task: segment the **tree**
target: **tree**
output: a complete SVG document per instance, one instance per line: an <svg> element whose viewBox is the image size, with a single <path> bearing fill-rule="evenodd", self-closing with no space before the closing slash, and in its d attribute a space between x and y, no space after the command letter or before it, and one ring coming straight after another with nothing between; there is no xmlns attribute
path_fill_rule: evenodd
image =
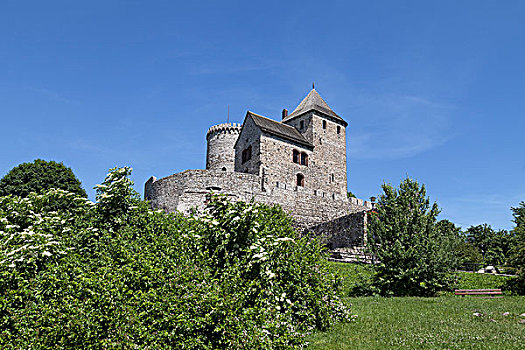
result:
<svg viewBox="0 0 525 350"><path fill-rule="evenodd" d="M87 195L80 182L76 177L71 169L65 166L61 163L37 159L31 163L23 163L15 167L0 180L0 196L14 195L22 197L26 197L29 193L34 192L38 193L52 188L65 190L85 198Z"/></svg>
<svg viewBox="0 0 525 350"><path fill-rule="evenodd" d="M525 203L523 200L517 208L511 208L514 218L513 220L516 225L512 231L513 235L512 240L512 244L510 252L510 263L517 268L517 277L509 282L509 287L515 292L521 294L525 294Z"/></svg>
<svg viewBox="0 0 525 350"><path fill-rule="evenodd" d="M450 271L454 269L456 262L453 256L454 232L440 228L436 223L436 218L439 212L437 203L431 205L426 195L425 185L421 186L414 180L407 178L401 182L399 189L394 189L390 184L384 184L382 188L384 192L380 197L376 207L376 213L372 215L369 225L369 249L379 262L375 267L376 272L373 278L372 287L381 295L403 295L426 296L434 295L437 291L446 288L451 282Z"/></svg>
<svg viewBox="0 0 525 350"><path fill-rule="evenodd" d="M466 232L467 238L467 242L476 247L483 257L483 263L487 265L499 265L504 264L508 256L510 246L511 236L507 231L503 230L495 231L490 225L482 224L483 225L472 226L468 228Z"/></svg>

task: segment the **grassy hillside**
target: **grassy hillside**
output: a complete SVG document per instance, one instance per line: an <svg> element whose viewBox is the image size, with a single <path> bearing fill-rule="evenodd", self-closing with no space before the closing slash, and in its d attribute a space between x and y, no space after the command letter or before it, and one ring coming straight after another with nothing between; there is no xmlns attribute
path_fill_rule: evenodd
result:
<svg viewBox="0 0 525 350"><path fill-rule="evenodd" d="M501 299L484 299L473 297L455 297L451 291L440 297L428 298L392 298L370 297L345 298L352 306L352 312L358 315L355 322L338 324L328 332L317 332L308 338L310 344L309 349L523 349L525 342L525 315L525 297L507 296ZM508 277L463 273L459 273L457 288L499 288ZM370 277L371 272L368 266L349 264L332 264L333 269L341 276L344 291L348 292L357 279Z"/></svg>

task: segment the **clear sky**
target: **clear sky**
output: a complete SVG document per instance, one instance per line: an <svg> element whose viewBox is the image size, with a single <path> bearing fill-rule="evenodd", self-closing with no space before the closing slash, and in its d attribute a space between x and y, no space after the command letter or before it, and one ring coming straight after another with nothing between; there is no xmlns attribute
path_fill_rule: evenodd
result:
<svg viewBox="0 0 525 350"><path fill-rule="evenodd" d="M59 161L72 168L93 200L95 184L102 182L109 167L131 165L136 188L142 195L144 182L151 176L162 177L187 169L205 168L205 135L209 126L226 121L229 104L231 121L242 122L247 109L278 120L283 107L292 111L311 89L312 80L324 100L347 121L349 190L364 200L379 193L383 181L397 186L407 175L426 185L429 196L443 209L440 218L446 218L463 227L487 223L498 229L512 229L510 206L516 207L525 197L525 1L190 1L2 1L0 5L0 178L20 162L29 162L37 158Z"/></svg>

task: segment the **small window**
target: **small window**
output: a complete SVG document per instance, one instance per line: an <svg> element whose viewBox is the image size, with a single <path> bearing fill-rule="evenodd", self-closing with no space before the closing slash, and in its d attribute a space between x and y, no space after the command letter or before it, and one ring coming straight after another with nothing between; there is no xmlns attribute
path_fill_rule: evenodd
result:
<svg viewBox="0 0 525 350"><path fill-rule="evenodd" d="M300 121L300 129L302 130L304 127L304 121Z"/></svg>
<svg viewBox="0 0 525 350"><path fill-rule="evenodd" d="M295 150L293 150L293 162L299 164L300 162L300 155L299 151Z"/></svg>
<svg viewBox="0 0 525 350"><path fill-rule="evenodd" d="M297 174L296 179L296 185L299 187L304 187L304 175L300 174Z"/></svg>
<svg viewBox="0 0 525 350"><path fill-rule="evenodd" d="M225 166L224 168L223 166L222 171L226 171L227 170Z"/></svg>
<svg viewBox="0 0 525 350"><path fill-rule="evenodd" d="M326 129L327 124L325 120L322 121L323 129Z"/></svg>
<svg viewBox="0 0 525 350"><path fill-rule="evenodd" d="M243 149L242 156L242 163L244 163L251 159L252 148L251 145L249 147L244 150Z"/></svg>
<svg viewBox="0 0 525 350"><path fill-rule="evenodd" d="M331 182L335 182L335 179L334 174L331 174L330 176L330 180Z"/></svg>
<svg viewBox="0 0 525 350"><path fill-rule="evenodd" d="M299 164L303 165L308 166L308 156L305 152L301 153L301 163Z"/></svg>
<svg viewBox="0 0 525 350"><path fill-rule="evenodd" d="M337 126L337 134L340 134L341 130L341 127L339 126Z"/></svg>

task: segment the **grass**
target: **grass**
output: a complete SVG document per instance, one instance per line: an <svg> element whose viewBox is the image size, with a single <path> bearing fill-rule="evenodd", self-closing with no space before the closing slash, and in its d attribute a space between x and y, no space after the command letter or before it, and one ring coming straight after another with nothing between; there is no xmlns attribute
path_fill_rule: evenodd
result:
<svg viewBox="0 0 525 350"><path fill-rule="evenodd" d="M310 349L523 349L525 342L525 322L525 317L519 315L525 314L525 297L511 296L506 295L503 299L484 299L473 297L456 297L450 292L440 297L428 298L405 297L400 298L363 297L346 298L352 305L352 312L358 315L356 321L349 323L340 323L327 332L317 332L309 337ZM465 273L459 273L457 288L499 288L508 277ZM332 264L333 269L342 277L344 294L348 292L358 278L370 278L372 272L368 266L349 264Z"/></svg>

